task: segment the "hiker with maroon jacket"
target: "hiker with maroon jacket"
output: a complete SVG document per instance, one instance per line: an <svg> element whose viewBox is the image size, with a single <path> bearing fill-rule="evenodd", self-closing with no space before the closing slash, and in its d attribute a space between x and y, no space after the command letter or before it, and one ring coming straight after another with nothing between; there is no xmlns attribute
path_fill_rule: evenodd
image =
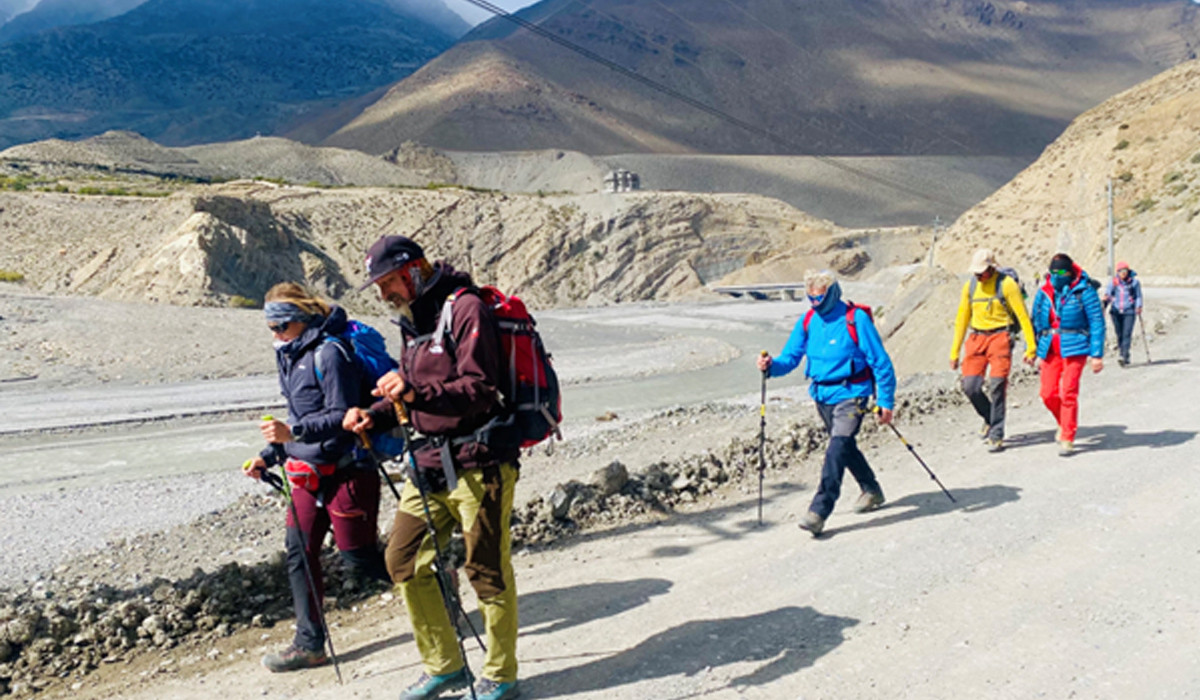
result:
<svg viewBox="0 0 1200 700"><path fill-rule="evenodd" d="M348 319L344 310L315 297L298 284L282 283L273 287L266 293L264 309L268 328L273 334L280 385L288 409L288 421L264 420L259 429L269 445L247 465L246 475L261 479L263 469L283 463L286 476L292 481L291 496L295 509L289 509L286 527L286 563L296 617L296 633L290 646L281 652L266 654L261 663L274 673L322 665L328 661L323 649L326 640L320 614L324 591L320 560L321 545L331 527L343 560L367 576L390 583L378 542L377 518L381 483L371 463L356 460L354 435L343 430L342 419L348 408L369 403L361 367L336 338L345 331ZM307 557L316 590L311 592L303 558Z"/></svg>
<svg viewBox="0 0 1200 700"><path fill-rule="evenodd" d="M478 598L485 629L487 653L473 696L481 700L506 700L517 697L517 596L512 565L510 525L514 489L519 473L519 440L502 428L491 429L492 421L506 414L500 400L503 362L497 321L476 293L472 279L444 262L430 264L418 244L403 236L384 236L371 246L367 256L368 284L375 284L382 298L398 309L403 348L399 369L380 378L375 393L382 398L368 410L350 409L345 415L344 428L353 431L396 426L398 402L406 406L411 427L418 435L411 446L420 484L406 481L386 549L387 568L402 593L425 670L401 695L402 700L422 700L465 687L472 682L434 573L436 550L427 533L421 495L423 490L438 537L447 539L456 524L461 527L466 548L465 570Z"/></svg>
<svg viewBox="0 0 1200 700"><path fill-rule="evenodd" d="M1037 354L1041 380L1040 395L1046 407L1055 417L1059 427L1057 437L1060 455L1067 456L1073 453L1078 423L1078 394L1083 369L1090 355L1093 372L1098 373L1102 370L1105 329L1102 307L1096 289L1097 285L1068 255L1060 253L1052 258L1047 277L1035 296L1031 317L1037 339Z"/></svg>
<svg viewBox="0 0 1200 700"><path fill-rule="evenodd" d="M1133 329L1143 309L1143 298L1141 284L1136 275L1127 262L1121 261L1116 264L1116 275L1106 286L1102 301L1108 309L1118 341L1119 355L1119 366L1126 367L1129 363Z"/></svg>
<svg viewBox="0 0 1200 700"><path fill-rule="evenodd" d="M764 352L758 359L758 369L772 377L785 376L807 356L806 376L810 379L809 391L830 437L818 490L798 526L817 536L822 532L840 494L844 471L848 468L862 491L854 506L856 512L868 512L882 505L886 500L873 471L857 446L856 437L871 397L878 392L879 422L887 425L892 419L896 382L893 366L867 308L841 301L841 288L830 271L806 274L807 296L813 308L796 325L779 357L773 359Z"/></svg>

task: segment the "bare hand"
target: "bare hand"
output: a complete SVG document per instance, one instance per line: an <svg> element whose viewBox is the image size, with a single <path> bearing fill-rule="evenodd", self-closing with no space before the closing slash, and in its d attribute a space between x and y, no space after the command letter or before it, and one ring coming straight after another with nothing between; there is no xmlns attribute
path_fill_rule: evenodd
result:
<svg viewBox="0 0 1200 700"><path fill-rule="evenodd" d="M1039 371L1041 370L1044 364L1044 360L1041 358L1035 358L1034 363L1034 367Z"/></svg>
<svg viewBox="0 0 1200 700"><path fill-rule="evenodd" d="M1101 372L1103 368L1104 364L1102 358L1097 357L1093 357L1091 360L1092 371L1097 374Z"/></svg>
<svg viewBox="0 0 1200 700"><path fill-rule="evenodd" d="M888 425L892 423L894 415L891 409L880 408L878 412L878 420L881 425Z"/></svg>
<svg viewBox="0 0 1200 700"><path fill-rule="evenodd" d="M769 354L763 353L757 359L757 367L760 372L768 372L772 364L773 360Z"/></svg>
<svg viewBox="0 0 1200 700"><path fill-rule="evenodd" d="M248 477L260 480L266 468L266 464L262 457L256 457L243 464L243 473Z"/></svg>
<svg viewBox="0 0 1200 700"><path fill-rule="evenodd" d="M958 371L960 363L958 359L951 359L950 362L950 369L953 371Z"/></svg>
<svg viewBox="0 0 1200 700"><path fill-rule="evenodd" d="M1036 356L1026 356L1022 359L1024 363L1029 366L1036 366L1037 364Z"/></svg>
<svg viewBox="0 0 1200 700"><path fill-rule="evenodd" d="M367 430L373 427L373 420L367 411L361 408L353 407L348 410L343 419L342 425L344 430L361 435Z"/></svg>
<svg viewBox="0 0 1200 700"><path fill-rule="evenodd" d="M283 443L292 441L293 437L290 426L283 422L276 419L264 420L260 425L260 431L264 439L269 443Z"/></svg>
<svg viewBox="0 0 1200 700"><path fill-rule="evenodd" d="M415 396L414 391L409 388L404 378L397 371L390 371L377 380L377 387L372 391L372 395L389 399L394 403L402 401L411 402Z"/></svg>

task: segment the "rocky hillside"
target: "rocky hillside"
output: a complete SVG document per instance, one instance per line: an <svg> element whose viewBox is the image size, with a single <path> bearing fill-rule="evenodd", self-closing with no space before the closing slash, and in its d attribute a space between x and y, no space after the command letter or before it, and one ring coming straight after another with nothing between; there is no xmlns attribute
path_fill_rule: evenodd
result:
<svg viewBox="0 0 1200 700"><path fill-rule="evenodd" d="M95 23L122 14L145 2L147 0L41 0L30 9L5 23L0 18L0 43L5 43L49 29Z"/></svg>
<svg viewBox="0 0 1200 700"><path fill-rule="evenodd" d="M237 139L269 133L406 76L453 43L448 33L377 0L259 0L231 3L208 0L150 0L130 12L106 21L28 36L0 46L0 147L51 137L81 137L117 128L135 131L167 144Z"/></svg>
<svg viewBox="0 0 1200 700"><path fill-rule="evenodd" d="M361 277L362 255L369 243L384 232L405 232L476 277L519 293L538 307L677 298L742 267L786 253L793 262L802 253L810 265L850 265L862 271L864 260L847 258L832 225L773 200L753 196L662 194L543 196L494 194L459 190L319 189L243 181L213 186L191 186L169 197L85 196L52 192L0 192L0 270L21 273L28 285L43 291L194 305L228 305L235 296L259 300L270 285L286 279L305 279L327 294L360 308L374 305L373 294L347 295Z"/></svg>
<svg viewBox="0 0 1200 700"><path fill-rule="evenodd" d="M1197 284L1200 259L1200 61L1192 60L1116 96L1077 118L1029 169L956 221L936 248L936 268L918 272L905 280L890 307L897 312L888 315L897 345L928 343L930 370L944 366L948 354L953 315L966 266L975 248L988 247L998 250L1001 261L1018 269L1031 294L1054 252L1067 252L1100 280L1108 276L1106 184L1111 177L1115 186L1114 200L1116 259L1128 261L1147 282Z"/></svg>
<svg viewBox="0 0 1200 700"><path fill-rule="evenodd" d="M326 143L380 154L408 139L457 150L521 150L535 148L571 148L594 154L633 152L794 153L837 155L1035 155L1074 117L1113 94L1194 55L1200 36L1196 5L1175 0L1027 0L915 2L904 0L864 2L768 0L721 2L606 0L545 0L521 12L522 17L613 62L787 139L794 147L768 141L669 98L500 18L484 24L330 136Z"/></svg>

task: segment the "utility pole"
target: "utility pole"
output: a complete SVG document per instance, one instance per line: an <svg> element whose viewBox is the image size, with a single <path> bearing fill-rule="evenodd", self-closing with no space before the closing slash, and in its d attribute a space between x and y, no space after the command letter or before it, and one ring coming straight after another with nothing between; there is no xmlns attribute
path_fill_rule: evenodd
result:
<svg viewBox="0 0 1200 700"><path fill-rule="evenodd" d="M1115 275L1114 225L1114 210L1113 181L1110 176L1107 185L1107 225L1108 247L1108 276L1111 280Z"/></svg>
<svg viewBox="0 0 1200 700"><path fill-rule="evenodd" d="M940 214L939 216L935 216L933 232L933 237L930 248L927 265L928 267L932 267L934 263L934 253L941 226Z"/></svg>

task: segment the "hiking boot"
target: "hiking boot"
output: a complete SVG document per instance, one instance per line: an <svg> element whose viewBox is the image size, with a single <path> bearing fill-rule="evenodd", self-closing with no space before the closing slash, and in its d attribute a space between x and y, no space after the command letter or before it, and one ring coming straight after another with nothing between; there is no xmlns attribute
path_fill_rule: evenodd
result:
<svg viewBox="0 0 1200 700"><path fill-rule="evenodd" d="M439 697L442 693L459 690L468 686L470 681L470 676L465 667L457 671L445 674L433 675L423 672L417 681L404 690L400 696L400 700L430 700Z"/></svg>
<svg viewBox="0 0 1200 700"><path fill-rule="evenodd" d="M986 441L990 432L991 426L985 421L982 425L979 432L980 438Z"/></svg>
<svg viewBox="0 0 1200 700"><path fill-rule="evenodd" d="M1129 364L1129 360L1124 358L1118 360L1118 365L1122 368L1126 368Z"/></svg>
<svg viewBox="0 0 1200 700"><path fill-rule="evenodd" d="M278 673L322 666L328 662L328 658L323 650L310 651L292 645L283 651L268 654L262 658L262 665L272 672Z"/></svg>
<svg viewBox="0 0 1200 700"><path fill-rule="evenodd" d="M856 513L864 513L872 511L878 508L885 503L885 498L881 491L876 492L870 491L864 491L856 501L853 508Z"/></svg>
<svg viewBox="0 0 1200 700"><path fill-rule="evenodd" d="M987 450L992 453L1000 452L1004 450L1004 444L1001 438L987 440Z"/></svg>
<svg viewBox="0 0 1200 700"><path fill-rule="evenodd" d="M1061 456L1071 456L1074 452L1074 446L1073 441L1065 440L1061 440L1059 443L1059 447L1058 454Z"/></svg>
<svg viewBox="0 0 1200 700"><path fill-rule="evenodd" d="M459 700L511 700L520 696L520 689L517 682L499 682L485 677L474 685L474 697L469 689Z"/></svg>
<svg viewBox="0 0 1200 700"><path fill-rule="evenodd" d="M806 511L799 524L799 528L809 531L815 537L819 535L824 529L825 519L811 511Z"/></svg>

